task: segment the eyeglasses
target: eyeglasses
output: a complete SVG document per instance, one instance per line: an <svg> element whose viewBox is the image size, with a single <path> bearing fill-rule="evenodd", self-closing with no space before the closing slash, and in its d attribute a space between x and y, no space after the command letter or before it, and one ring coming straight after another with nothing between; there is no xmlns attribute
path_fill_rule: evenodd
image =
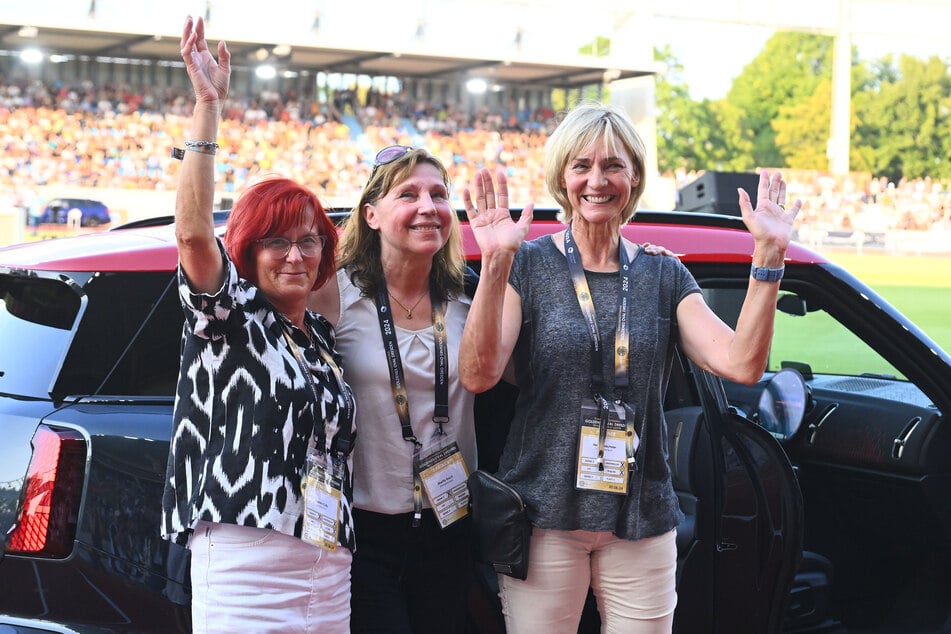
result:
<svg viewBox="0 0 951 634"><path fill-rule="evenodd" d="M292 241L282 237L263 238L254 241L262 244L264 249L272 256L281 258L285 257L289 254L291 246L296 245L302 257L316 257L322 251L326 238L322 235L308 235L297 241Z"/></svg>

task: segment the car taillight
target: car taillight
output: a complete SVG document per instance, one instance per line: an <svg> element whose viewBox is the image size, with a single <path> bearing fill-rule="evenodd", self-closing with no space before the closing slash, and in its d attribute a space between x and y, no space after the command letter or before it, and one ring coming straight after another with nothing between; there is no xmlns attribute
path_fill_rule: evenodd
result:
<svg viewBox="0 0 951 634"><path fill-rule="evenodd" d="M73 430L52 428L41 424L35 432L33 440L33 454L26 477L23 494L16 523L7 536L6 550L7 554L25 554L48 557L67 557L72 549L81 498L86 457L86 443L82 435Z"/></svg>

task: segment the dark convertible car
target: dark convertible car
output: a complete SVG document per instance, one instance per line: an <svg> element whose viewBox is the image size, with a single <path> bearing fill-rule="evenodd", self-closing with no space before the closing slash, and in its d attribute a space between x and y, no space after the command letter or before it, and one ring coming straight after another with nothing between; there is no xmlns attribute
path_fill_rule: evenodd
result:
<svg viewBox="0 0 951 634"><path fill-rule="evenodd" d="M917 327L846 270L798 244L790 246L768 370L756 387L722 382L682 360L671 374L666 404L669 464L686 519L678 529L678 632L941 632L951 630L951 395L951 359ZM159 518L183 319L172 274L178 257L170 218L127 225L97 234L0 248L0 625L0 632L182 632L189 631L188 551L159 538ZM700 283L708 303L729 323L735 321L747 286L753 241L737 217L643 210L623 231L634 241L662 244L679 254ZM478 401L481 413L496 423L480 430L480 462L490 469L505 435L509 393L500 388ZM479 567L470 608L472 633L502 632L490 574ZM558 231L563 225L537 211L532 235ZM587 612L579 629L594 632L599 618L594 610ZM477 269L478 250L466 234L466 249Z"/></svg>

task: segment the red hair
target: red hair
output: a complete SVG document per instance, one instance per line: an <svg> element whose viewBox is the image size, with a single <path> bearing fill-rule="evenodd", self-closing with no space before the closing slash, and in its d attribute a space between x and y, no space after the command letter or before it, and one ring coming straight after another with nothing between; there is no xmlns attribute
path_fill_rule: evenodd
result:
<svg viewBox="0 0 951 634"><path fill-rule="evenodd" d="M260 181L248 187L237 200L231 212L223 242L241 277L257 284L253 244L255 240L280 234L304 223L308 207L314 211L312 230L325 238L316 280L312 290L318 290L334 274L336 247L338 239L337 230L315 193L306 187L288 178L276 177Z"/></svg>

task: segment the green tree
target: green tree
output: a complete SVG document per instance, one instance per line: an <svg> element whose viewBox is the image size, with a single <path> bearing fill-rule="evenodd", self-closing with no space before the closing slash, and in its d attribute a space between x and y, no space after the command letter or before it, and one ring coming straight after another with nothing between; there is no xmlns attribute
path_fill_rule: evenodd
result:
<svg viewBox="0 0 951 634"><path fill-rule="evenodd" d="M766 42L763 51L748 64L734 81L727 97L728 102L743 111L745 126L753 133L752 161L757 166L785 167L785 159L776 142L776 132L771 123L779 117L781 107L794 107L812 97L823 81L831 81L834 38L823 35L793 32L777 32Z"/></svg>
<svg viewBox="0 0 951 634"><path fill-rule="evenodd" d="M855 95L854 104L857 122L853 141L861 166L875 174L887 176L892 180L930 176L943 179L951 178L951 82L948 76L948 65L936 56L925 60L903 55L896 66L891 58L886 58L872 67L873 78L862 91Z"/></svg>
<svg viewBox="0 0 951 634"><path fill-rule="evenodd" d="M655 50L655 60L666 63L667 72L655 80L658 167L661 172L671 172L679 169L741 171L754 167L751 155L752 137L742 124L743 113L726 101L694 101L689 94L689 88L682 78L683 67L668 47Z"/></svg>
<svg viewBox="0 0 951 634"><path fill-rule="evenodd" d="M827 78L821 78L812 94L793 104L780 106L777 116L771 123L775 136L776 146L784 160L784 165L792 168L829 170L828 144L831 132L832 100L833 85L831 75ZM850 107L850 136L857 126L854 104L855 96L873 85L875 79L866 66L858 63L857 50L853 48L852 55L850 85L852 100ZM851 144L850 165L853 170L862 170L865 163Z"/></svg>
<svg viewBox="0 0 951 634"><path fill-rule="evenodd" d="M813 94L793 106L780 106L777 118L773 120L771 125L775 133L775 142L778 150L783 157L783 165L799 169L829 170L829 160L826 149L831 127L831 102L832 84L831 80L824 80L817 87Z"/></svg>
<svg viewBox="0 0 951 634"><path fill-rule="evenodd" d="M724 99L706 103L711 116L711 132L707 142L706 168L725 171L750 171L758 166L754 154L754 133L746 124L746 114L728 100Z"/></svg>
<svg viewBox="0 0 951 634"><path fill-rule="evenodd" d="M672 172L678 169L696 169L699 148L705 143L708 132L702 106L690 98L688 86L681 80L682 64L674 57L668 45L663 49L655 49L655 60L666 63L666 73L655 76L655 92L658 168L662 173Z"/></svg>

